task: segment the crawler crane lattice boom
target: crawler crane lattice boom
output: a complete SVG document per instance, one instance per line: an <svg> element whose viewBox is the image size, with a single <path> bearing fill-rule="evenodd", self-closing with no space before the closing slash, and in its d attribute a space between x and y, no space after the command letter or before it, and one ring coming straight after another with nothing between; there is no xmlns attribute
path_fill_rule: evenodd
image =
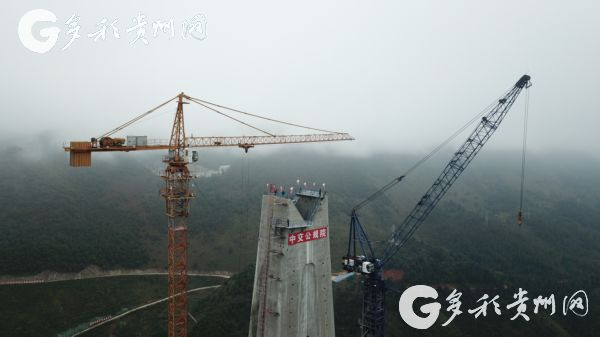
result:
<svg viewBox="0 0 600 337"><path fill-rule="evenodd" d="M360 323L362 337L384 337L386 287L383 277L383 268L398 251L412 236L417 229L427 218L442 198L487 142L498 128L506 115L523 89L531 86L529 75L523 75L516 83L481 119L474 130L456 152L433 184L421 198L409 214L393 233L387 243L381 257L376 257L372 245L358 216L358 209L403 179L404 175L397 178L361 203L352 210L348 246L347 252L342 261L343 267L347 272L363 275L363 307L362 318Z"/></svg>

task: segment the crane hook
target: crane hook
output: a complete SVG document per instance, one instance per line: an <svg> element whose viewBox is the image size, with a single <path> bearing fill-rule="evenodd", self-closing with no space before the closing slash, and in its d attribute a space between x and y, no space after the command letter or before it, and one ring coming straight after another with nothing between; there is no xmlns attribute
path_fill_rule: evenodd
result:
<svg viewBox="0 0 600 337"><path fill-rule="evenodd" d="M520 227L523 223L523 217L522 210L519 210L517 218L517 223Z"/></svg>

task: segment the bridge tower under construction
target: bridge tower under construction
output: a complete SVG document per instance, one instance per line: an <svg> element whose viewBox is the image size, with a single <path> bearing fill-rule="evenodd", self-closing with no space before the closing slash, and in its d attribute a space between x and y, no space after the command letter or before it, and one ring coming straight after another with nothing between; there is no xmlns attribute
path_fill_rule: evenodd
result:
<svg viewBox="0 0 600 337"><path fill-rule="evenodd" d="M256 265L249 331L249 337L335 337L332 291L328 213L328 200L324 187L300 187L296 191L270 186L267 194L263 196Z"/></svg>

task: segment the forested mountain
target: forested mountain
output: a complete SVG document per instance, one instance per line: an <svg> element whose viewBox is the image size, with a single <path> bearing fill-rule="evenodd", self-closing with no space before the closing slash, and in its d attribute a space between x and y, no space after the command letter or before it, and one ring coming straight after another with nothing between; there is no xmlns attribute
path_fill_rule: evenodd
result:
<svg viewBox="0 0 600 337"><path fill-rule="evenodd" d="M484 150L462 176L408 245L399 253L388 267L401 270L405 278L395 285L399 288L418 283L440 286L451 284L473 291L473 296L482 295L481 289L507 289L509 300L515 288L528 287L534 292L556 291L558 297L578 289L587 289L594 311L578 322L543 319L525 326L509 322L482 324L484 330L474 330L459 322L450 329L430 332L458 335L465 330L476 336L499 325L511 332L490 335L541 335L592 336L580 332L593 326L598 331L597 316L600 292L600 162L588 156L532 153L528 158L525 198L525 224L520 228L516 223L520 178L520 153ZM0 275L32 275L45 270L78 271L92 264L105 269L166 267L166 221L163 211L164 203L158 192L162 185L158 172L162 166L159 153L94 155L92 168L78 169L68 167L68 155L61 152L58 144L40 144L45 150L31 151L30 145L5 145L0 150ZM339 261L345 250L349 212L354 205L417 161L419 156L388 153L353 156L309 152L303 147L286 147L285 151L265 152L255 149L246 155L241 151L200 151L200 163L190 166L201 175L193 184L198 197L193 201L189 229L190 242L189 255L191 269L241 271L255 261L261 197L268 182L292 187L297 178L308 182L325 183L329 197L333 271L340 270ZM363 221L378 249L436 177L449 157L448 153L439 155L408 177L395 189L361 211ZM360 311L359 287L355 281L335 286L337 336L353 336ZM390 336L401 329L406 334L416 333L403 327L396 310L398 295L390 295ZM243 293L247 287L238 284L249 277L241 277L235 287ZM480 323L471 317L465 321ZM246 307L235 304L239 311Z"/></svg>

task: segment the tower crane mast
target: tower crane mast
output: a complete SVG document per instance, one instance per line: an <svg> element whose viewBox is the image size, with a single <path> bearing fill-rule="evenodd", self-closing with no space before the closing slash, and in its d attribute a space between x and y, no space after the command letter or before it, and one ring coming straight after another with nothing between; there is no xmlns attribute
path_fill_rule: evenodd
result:
<svg viewBox="0 0 600 337"><path fill-rule="evenodd" d="M398 251L412 236L417 229L427 218L442 198L498 128L506 115L523 89L531 86L530 76L524 74L516 83L481 119L474 130L456 152L432 185L417 203L408 215L392 234L385 247L380 258L376 256L365 229L361 223L357 211L369 202L402 180L405 176L398 177L358 205L352 210L347 254L343 257L343 269L350 273L355 273L363 275L363 307L361 325L361 337L383 337L385 322L385 297L386 287L383 277L383 268ZM518 219L521 221L521 212Z"/></svg>
<svg viewBox="0 0 600 337"><path fill-rule="evenodd" d="M160 175L165 181L164 187L160 192L166 203L165 213L167 217L168 251L168 337L187 337L188 320L187 287L188 280L187 269L188 256L187 251L188 244L187 235L187 219L190 215L190 202L195 196L191 188L192 175L187 167L190 161L189 148L236 146L242 148L245 152L258 145L354 140L349 134L318 129L281 121L245 112L202 100L181 93L175 97L115 128L89 141L73 141L63 149L70 154L70 167L91 167L91 152L125 152L147 150L168 150L168 154L163 160L167 165ZM191 102L196 103L212 111L264 133L263 136L214 137L186 137L183 106ZM130 142L124 138L116 138L110 137L173 101L177 101L177 107L169 141L149 141L145 138L140 142ZM320 132L302 135L276 135L258 128L229 115L221 110L227 110L257 118ZM192 162L198 159L196 151L192 151Z"/></svg>

